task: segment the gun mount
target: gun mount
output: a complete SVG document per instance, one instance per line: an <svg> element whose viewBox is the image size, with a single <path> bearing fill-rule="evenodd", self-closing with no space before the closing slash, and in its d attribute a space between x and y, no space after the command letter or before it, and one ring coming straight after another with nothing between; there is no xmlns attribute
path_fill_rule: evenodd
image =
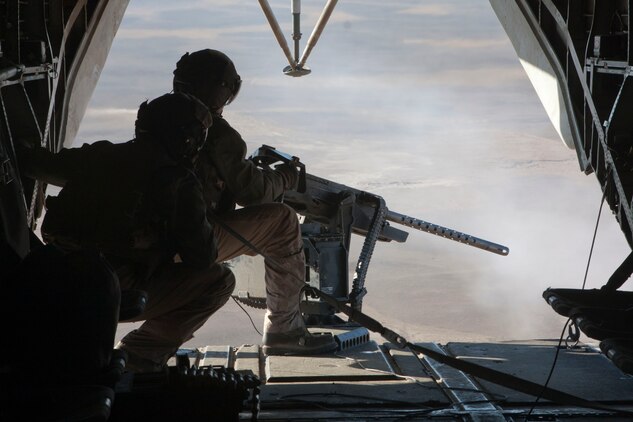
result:
<svg viewBox="0 0 633 422"><path fill-rule="evenodd" d="M301 225L307 269L305 282L334 297L342 303L349 303L355 310L361 310L363 298L367 292L364 284L369 264L377 241L406 242L409 233L392 226L390 222L436 235L504 256L510 252L507 247L467 234L389 210L381 196L354 188L306 173L304 164L296 157L277 150L273 147L262 145L249 158L261 167L269 167L275 163L282 162L296 165L300 175L297 189L285 192L282 200L304 218ZM307 298L302 304L302 311L315 323L328 323L335 312L333 307L315 298ZM352 233L366 237L356 265L350 289L348 261ZM265 305L265 299L242 294L237 298L250 305ZM244 292L238 279L238 291Z"/></svg>

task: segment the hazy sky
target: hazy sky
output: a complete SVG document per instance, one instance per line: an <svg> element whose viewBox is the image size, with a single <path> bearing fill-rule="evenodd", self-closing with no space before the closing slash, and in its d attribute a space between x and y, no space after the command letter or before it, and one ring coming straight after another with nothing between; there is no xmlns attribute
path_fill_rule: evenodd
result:
<svg viewBox="0 0 633 422"><path fill-rule="evenodd" d="M77 139L77 143L99 139L126 141L132 136L136 109L141 102L169 91L174 64L185 52L205 48L221 49L233 59L244 82L238 99L225 110L225 116L241 133L251 150L264 143L301 157L312 173L382 195L391 209L509 246L511 255L502 257L419 232L412 232L404 245L383 244L376 249L367 279L366 310L390 321L414 339L557 337L563 322L540 297L546 287L581 287L601 197L600 187L594 175L583 175L574 155L557 137L491 7L486 0L399 1L341 0L308 62L312 75L292 79L281 72L287 63L272 34L256 0L187 1L131 0ZM610 211L604 209L587 286L600 287L630 251ZM303 47L325 2L303 2ZM292 31L288 0L270 2L287 35ZM248 320L237 315L236 326L250 331Z"/></svg>

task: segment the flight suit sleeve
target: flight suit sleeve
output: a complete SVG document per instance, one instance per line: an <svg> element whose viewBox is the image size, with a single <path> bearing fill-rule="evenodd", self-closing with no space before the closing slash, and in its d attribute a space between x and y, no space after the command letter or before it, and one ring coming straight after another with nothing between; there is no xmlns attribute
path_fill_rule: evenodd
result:
<svg viewBox="0 0 633 422"><path fill-rule="evenodd" d="M20 162L22 171L25 176L53 185L63 187L67 181L79 177L84 173L87 166L91 166L91 160L95 152L99 150L106 145L112 144L107 141L100 141L93 144L85 144L79 148L63 149L57 153L53 153L45 148L38 146L34 148L20 150Z"/></svg>
<svg viewBox="0 0 633 422"><path fill-rule="evenodd" d="M207 158L212 160L220 176L225 183L225 187L239 205L244 206L275 201L283 194L285 181L281 173L271 170L261 170L252 161L245 159L247 151L246 144L238 132L231 128L225 120L220 120L216 127L216 120L210 131L210 148L204 151L211 155Z"/></svg>
<svg viewBox="0 0 633 422"><path fill-rule="evenodd" d="M206 206L203 198L201 185L195 176L187 170L183 169L184 174L176 195L174 212L172 218L171 231L176 243L176 249L184 264L197 268L204 268L215 262L217 251L211 225L206 218Z"/></svg>

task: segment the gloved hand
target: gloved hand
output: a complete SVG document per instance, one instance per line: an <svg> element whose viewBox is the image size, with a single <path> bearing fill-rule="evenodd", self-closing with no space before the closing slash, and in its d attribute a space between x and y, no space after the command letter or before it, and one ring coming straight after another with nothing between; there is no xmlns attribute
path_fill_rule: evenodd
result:
<svg viewBox="0 0 633 422"><path fill-rule="evenodd" d="M284 189L289 190L296 189L298 183L299 177L299 173L297 169L293 164L284 163L275 167L275 172L281 175L284 181Z"/></svg>

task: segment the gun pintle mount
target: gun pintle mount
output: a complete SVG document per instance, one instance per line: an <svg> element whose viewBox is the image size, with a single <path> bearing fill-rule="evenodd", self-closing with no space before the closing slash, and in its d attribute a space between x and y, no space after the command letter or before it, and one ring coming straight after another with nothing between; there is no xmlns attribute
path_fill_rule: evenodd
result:
<svg viewBox="0 0 633 422"><path fill-rule="evenodd" d="M270 146L262 145L249 158L263 168L279 162L295 164L301 173L297 190L284 192L283 202L304 217L301 227L308 270L306 282L358 310L362 308L362 298L367 293L364 284L370 259L377 241L405 242L409 233L389 225L392 222L505 256L509 253L509 248L480 238L389 210L382 197L306 173L305 167L297 157L281 152ZM302 304L302 311L319 323L328 323L334 312L331 306L314 298L308 298ZM348 254L352 232L365 237L354 275L351 290L349 289Z"/></svg>

